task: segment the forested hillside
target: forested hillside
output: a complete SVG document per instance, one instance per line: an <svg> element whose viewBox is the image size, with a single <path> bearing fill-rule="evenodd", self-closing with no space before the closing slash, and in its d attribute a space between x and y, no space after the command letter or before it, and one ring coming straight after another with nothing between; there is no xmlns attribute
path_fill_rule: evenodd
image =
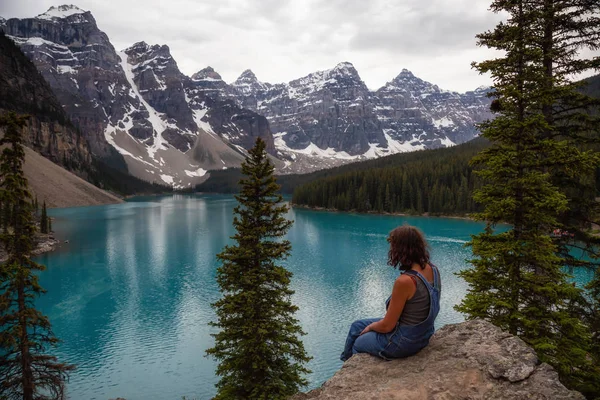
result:
<svg viewBox="0 0 600 400"><path fill-rule="evenodd" d="M403 157L398 156L393 160L389 157L380 161L388 161L387 165L344 171L342 166L338 174L302 185L294 190L292 200L294 204L312 207L322 207L344 211L354 210L361 212L399 212L439 214L461 214L476 211L476 205L471 198L471 192L479 184L469 165L470 158L487 146L487 142L478 139L471 142L448 149L430 150L407 154Z"/></svg>
<svg viewBox="0 0 600 400"><path fill-rule="evenodd" d="M598 98L600 99L600 75L597 75L586 80L587 84L583 89L584 92L589 95L593 97Z"/></svg>
<svg viewBox="0 0 600 400"><path fill-rule="evenodd" d="M309 174L295 174L281 175L277 176L277 181L281 188L282 193L291 195L297 187L322 179L341 175L353 171L359 171L383 168L415 162L419 160L426 154L459 154L474 145L477 147L484 146L482 139L476 139L468 143L449 148L403 153L371 160L359 162L324 170L317 171ZM237 193L239 189L239 180L243 177L239 169L226 169L228 170L211 171L209 179L201 184L196 186L196 191L210 193Z"/></svg>
<svg viewBox="0 0 600 400"><path fill-rule="evenodd" d="M345 211L354 210L358 211L431 213L462 214L476 210L475 204L470 199L470 192L478 183L471 171L469 160L478 152L487 146L487 142L480 138L455 147L399 154L378 159L356 163L303 175L283 175L277 177L277 182L281 185L283 194L293 194L293 202L298 205L329 208ZM241 173L238 169L211 172L211 178L197 187L198 192L237 193Z"/></svg>

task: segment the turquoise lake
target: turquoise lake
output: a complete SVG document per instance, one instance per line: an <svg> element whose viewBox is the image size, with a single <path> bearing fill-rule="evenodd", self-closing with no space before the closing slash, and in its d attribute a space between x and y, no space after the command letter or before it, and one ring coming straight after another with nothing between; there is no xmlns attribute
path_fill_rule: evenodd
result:
<svg viewBox="0 0 600 400"><path fill-rule="evenodd" d="M63 341L54 352L60 359L78 365L68 384L69 399L86 400L122 397L128 400L178 399L182 397L208 399L215 393L215 361L204 356L204 351L212 345L211 328L207 323L215 318L210 304L220 297L214 275L218 265L215 255L231 240L234 201L231 196L182 196L139 198L120 205L50 210L54 218L53 228L60 239L70 241L54 252L36 258L48 267L41 275L41 283L48 292L37 303L51 321L55 334ZM288 214L295 222L288 235L293 247L292 256L283 263L293 274L294 303L301 308L297 315L307 335L303 337L307 351L313 358L311 363L310 388L318 386L341 367L339 357L349 325L354 319L384 316L384 304L398 272L387 266L387 232L406 222L424 230L432 250L432 260L440 269L443 281L442 307L436 326L463 321L463 317L452 309L466 293L466 284L453 274L466 267L471 251L463 246L471 235L480 232L484 224L467 220L436 218L343 214L294 209ZM584 273L574 278L583 283L592 277Z"/></svg>

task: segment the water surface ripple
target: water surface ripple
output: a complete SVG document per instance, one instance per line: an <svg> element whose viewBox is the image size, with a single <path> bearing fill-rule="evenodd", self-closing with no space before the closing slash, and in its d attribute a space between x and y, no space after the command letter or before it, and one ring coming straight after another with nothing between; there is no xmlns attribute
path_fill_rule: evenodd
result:
<svg viewBox="0 0 600 400"><path fill-rule="evenodd" d="M69 397L75 400L122 398L130 400L179 399L183 396L208 400L215 392L215 361L205 357L203 352L213 344L208 324L214 317L210 304L220 297L214 275L218 265L215 255L229 242L232 234L232 212L235 202L230 196L179 196L140 198L121 205L51 210L57 236L70 242L54 252L37 258L49 268L41 276L41 282L48 292L38 302L41 310L49 316L58 337L63 341L55 353L62 359L78 366L68 385ZM381 316L397 272L386 266L387 252L386 234L393 228L406 222L420 227L429 238L434 262L439 266L444 283L442 308L436 327L463 320L452 308L464 295L467 285L453 274L464 267L471 251L463 246L484 225L472 221L438 218L360 215L294 210L288 216L296 222L287 236L293 245L292 256L284 263L294 274L292 286L296 292L293 301L301 308L297 316L307 334L304 338L306 349L313 359L309 366L313 372L309 377L311 388L318 386L341 367L339 357L349 324L355 319Z"/></svg>

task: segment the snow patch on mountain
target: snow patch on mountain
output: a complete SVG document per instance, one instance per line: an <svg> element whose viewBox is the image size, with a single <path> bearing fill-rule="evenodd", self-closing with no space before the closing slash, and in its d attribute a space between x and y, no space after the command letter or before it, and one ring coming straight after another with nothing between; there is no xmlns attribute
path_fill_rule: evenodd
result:
<svg viewBox="0 0 600 400"><path fill-rule="evenodd" d="M68 65L61 65L57 66L57 72L61 74L66 74L64 73L72 74L76 74L77 72L78 71L74 68Z"/></svg>
<svg viewBox="0 0 600 400"><path fill-rule="evenodd" d="M451 119L446 116L442 118L437 120L433 120L433 125L438 128L446 128L455 126L455 123Z"/></svg>
<svg viewBox="0 0 600 400"><path fill-rule="evenodd" d="M197 109L192 109L193 115L194 120L199 129L210 135L214 137L219 137L215 132L211 126L209 122L205 121L204 118L209 110L206 108L201 108ZM203 102L200 107L205 107Z"/></svg>
<svg viewBox="0 0 600 400"><path fill-rule="evenodd" d="M155 156L158 150L169 146L167 142L163 139L162 133L166 130L167 126L162 119L162 115L147 103L141 95L134 81L134 76L133 69L136 67L131 65L127 62L127 54L123 52L119 52L118 54L121 60L121 66L125 74L125 76L133 91L150 115L148 119L154 130L154 140L152 145L147 148L147 151L150 157L156 160Z"/></svg>
<svg viewBox="0 0 600 400"><path fill-rule="evenodd" d="M52 21L58 19L62 19L70 17L77 14L80 18L73 19L69 22L76 23L88 22L82 14L84 14L88 11L83 10L78 7L74 5L63 5L59 6L53 6L49 8L46 12L41 14L35 18L43 20L48 20Z"/></svg>
<svg viewBox="0 0 600 400"><path fill-rule="evenodd" d="M420 141L418 137L414 137L411 141L401 142L392 138L388 133L384 133L387 147L383 147L377 143L369 143L369 150L362 154L353 156L343 151L337 151L332 148L322 149L311 142L306 148L300 149L289 148L283 138L288 132L282 132L274 134L275 140L275 146L282 156L285 156L297 162L299 155L309 156L303 158L305 163L308 159L312 166L320 160L327 159L341 161L337 165L345 163L377 158L394 154L422 150L426 148ZM287 161L283 169L284 173L292 167L296 172L298 167L292 163ZM446 138L441 143L445 145L455 145Z"/></svg>
<svg viewBox="0 0 600 400"><path fill-rule="evenodd" d="M441 142L443 146L447 147L451 147L456 145L457 144L453 142L447 137L443 138L445 139L440 139Z"/></svg>
<svg viewBox="0 0 600 400"><path fill-rule="evenodd" d="M186 175L190 176L191 177L203 177L208 171L205 170L201 168L196 169L198 170L191 171L185 170ZM223 167L223 169L226 169L226 167Z"/></svg>
<svg viewBox="0 0 600 400"><path fill-rule="evenodd" d="M160 177L164 182L171 186L173 186L174 182L174 180L172 176L161 174Z"/></svg>
<svg viewBox="0 0 600 400"><path fill-rule="evenodd" d="M330 158L342 160L355 160L358 158L347 153L342 151L340 152L336 151L332 148L322 149L317 146L313 143L310 143L305 149L297 149L289 148L282 138L285 132L274 135L275 139L275 145L278 151L284 154L290 155L291 154L302 154L318 158Z"/></svg>

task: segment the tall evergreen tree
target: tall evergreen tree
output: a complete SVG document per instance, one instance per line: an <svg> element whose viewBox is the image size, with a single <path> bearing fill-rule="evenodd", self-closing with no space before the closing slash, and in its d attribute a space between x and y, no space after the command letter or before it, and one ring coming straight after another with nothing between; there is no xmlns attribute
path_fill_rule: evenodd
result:
<svg viewBox="0 0 600 400"><path fill-rule="evenodd" d="M582 50L600 50L600 2L588 0L535 0L539 16L535 23L539 33L536 45L543 57L542 64L544 74L541 86L543 90L541 109L547 126L543 136L567 142L570 146L583 150L579 158L588 157L587 161L575 166L556 163L549 166L555 184L565 195L569 203L567 210L559 217L561 235L556 235L555 240L563 265L575 268L596 269L596 277L589 287L592 300L597 304L592 305L588 320L596 338L600 337L600 317L596 311L600 308L600 294L593 289L600 284L599 254L600 238L591 228L600 223L600 203L596 200L598 192L596 172L600 163L598 153L589 149L598 150L600 141L600 99L590 97L584 87L586 81L572 82L570 78L574 75L600 69L600 57L585 57L580 54ZM600 366L600 353L596 345L595 358ZM577 168L578 175L574 177L567 170ZM573 248L578 250L575 257Z"/></svg>
<svg viewBox="0 0 600 400"><path fill-rule="evenodd" d="M35 229L32 201L22 169L25 156L21 134L26 119L10 113L0 117L0 126L5 132L0 144L5 147L0 156L0 198L4 207L8 207L10 211L6 230L0 237L8 256L8 260L0 266L0 398L10 400L57 399L65 398L64 382L73 366L58 362L56 358L45 351L57 344L57 339L53 336L49 320L34 307L34 299L44 292L38 282L37 272L43 270L43 266L31 260L31 254Z"/></svg>
<svg viewBox="0 0 600 400"><path fill-rule="evenodd" d="M544 113L549 101L544 53L540 47L540 26L543 15L540 2L535 0L494 0L491 7L493 11L507 13L508 20L497 25L494 30L478 35L480 45L503 51L505 55L474 65L482 73L490 73L494 80L493 109L497 114L496 118L481 125L483 135L493 144L472 160L485 185L475 193L475 199L486 208L478 217L488 223L486 230L472 238L471 244L475 258L471 262L474 268L459 273L471 285L468 293L457 309L467 314L467 318L484 318L520 337L534 348L541 359L557 368L563 382L590 395L595 391L593 369L589 355L592 347L590 330L575 311L584 303L582 291L569 283L557 245L551 237L551 232L560 225L561 218L569 209L568 197L556 186L553 171L561 169L566 179L578 179L580 172L595 168L594 154L582 151L567 140L547 133L554 130ZM495 228L499 222L508 222L512 229L499 233Z"/></svg>
<svg viewBox="0 0 600 400"><path fill-rule="evenodd" d="M206 352L219 361L217 373L220 377L216 399L254 399L271 400L284 399L294 394L307 383L303 375L309 372L303 365L310 360L299 337L304 334L293 314L299 309L290 302L293 291L288 288L292 274L276 262L287 258L291 250L290 242L282 239L293 223L284 217L289 208L284 203L273 173L274 167L267 157L264 143L259 137L242 166L242 171L245 176L240 182L242 191L236 197L239 204L234 210L235 215L233 224L237 232L232 238L236 243L228 246L217 256L223 265L217 269L217 278L223 297L213 305L216 311L218 322L211 324L221 330L215 335L215 346Z"/></svg>
<svg viewBox="0 0 600 400"><path fill-rule="evenodd" d="M48 222L49 222L47 214L46 203L44 200L42 207L41 217L40 222L40 229L41 233L46 234L50 233L49 232L49 226Z"/></svg>

